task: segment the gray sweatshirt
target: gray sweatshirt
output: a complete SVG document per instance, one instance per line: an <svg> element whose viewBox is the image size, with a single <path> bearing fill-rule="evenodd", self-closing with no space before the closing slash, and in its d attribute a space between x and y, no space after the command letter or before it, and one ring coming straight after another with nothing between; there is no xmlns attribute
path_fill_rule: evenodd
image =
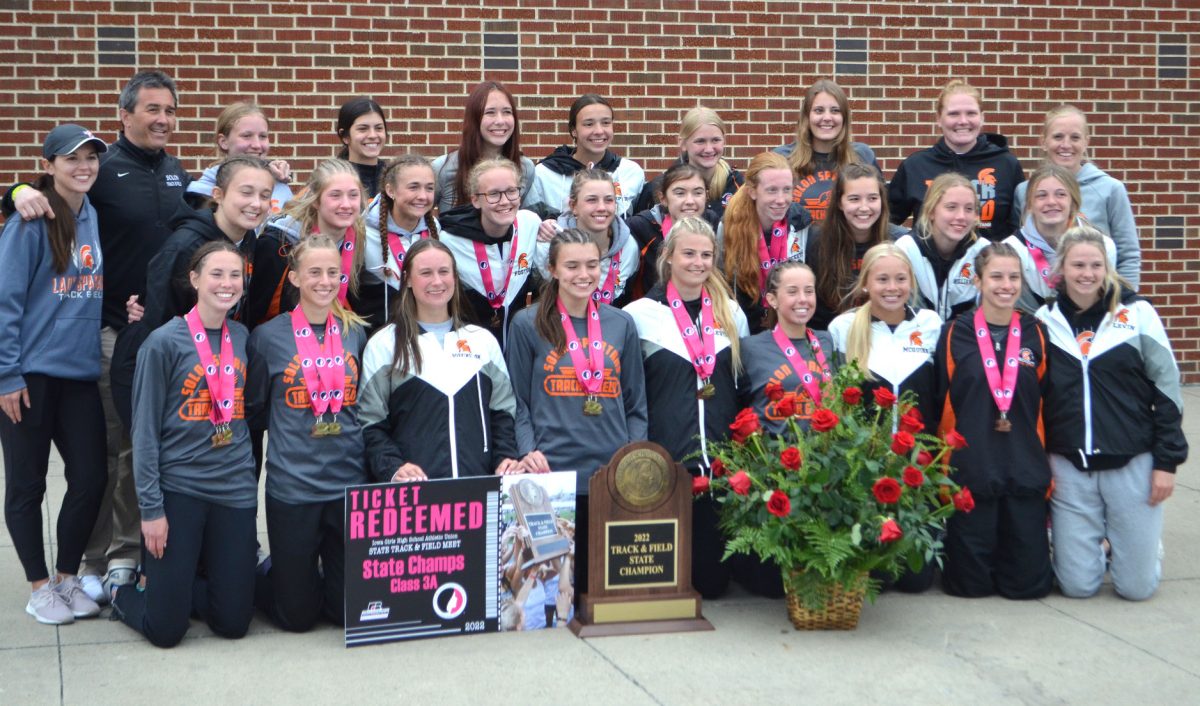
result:
<svg viewBox="0 0 1200 706"><path fill-rule="evenodd" d="M232 508L254 508L257 504L257 485L248 428L244 418L247 328L236 322L228 322L233 345L236 372L232 444L217 449L210 446L214 428L209 418L210 394L197 352L184 318L178 316L152 332L138 352L133 389L133 468L142 520L164 517L162 491L171 491ZM220 331L207 331L214 355L219 355Z"/></svg>
<svg viewBox="0 0 1200 706"><path fill-rule="evenodd" d="M547 302L540 302L535 306L523 310L514 317L506 356L517 403L517 444L521 457L533 450L541 450L554 471L577 470L577 494L588 495L588 480L620 448L629 443L646 439L648 425L644 378L639 336L634 320L628 313L604 304L599 305L602 334L606 343L604 383L597 397L603 408L601 416L591 417L582 414L586 395L576 378L571 357L562 351L552 351L549 343L537 333L534 323L536 310ZM577 336L586 345L587 319L571 317Z"/></svg>
<svg viewBox="0 0 1200 706"><path fill-rule="evenodd" d="M358 422L358 401L362 353L367 337L361 327L352 325L342 336L346 373L343 407L336 418L343 428L340 435L313 438L311 434L316 419L299 365L299 355L293 334L290 311L256 328L250 337L248 346L249 366L246 396L248 421L253 428L269 428L270 433L266 451L266 493L275 500L294 505L331 502L343 498L345 486L369 483L364 465L362 432ZM324 343L326 332L324 324L313 327L319 342ZM322 421L332 421L333 416L326 412Z"/></svg>

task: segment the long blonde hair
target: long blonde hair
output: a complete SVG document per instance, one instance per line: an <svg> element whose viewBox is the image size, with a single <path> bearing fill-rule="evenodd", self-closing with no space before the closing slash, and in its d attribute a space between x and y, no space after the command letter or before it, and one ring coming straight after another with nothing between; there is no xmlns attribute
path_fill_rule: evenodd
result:
<svg viewBox="0 0 1200 706"><path fill-rule="evenodd" d="M894 257L900 260L909 272L910 290L909 304L911 305L916 290L913 270L911 262L901 249L893 243L887 242L872 247L864 254L862 266L854 288L856 308L847 336L845 356L848 363L856 363L867 379L875 379L869 368L869 359L871 347L871 314L869 301L866 292L872 269L879 260L886 257Z"/></svg>
<svg viewBox="0 0 1200 706"><path fill-rule="evenodd" d="M1104 233L1089 225L1079 225L1071 228L1062 237L1058 245L1054 271L1056 276L1061 277L1063 273L1063 264L1070 250L1077 245L1085 244L1092 245L1100 252L1105 265L1104 286L1108 297L1107 308L1110 314L1115 313L1121 302L1122 286L1125 282L1109 264ZM1065 295L1065 279L1061 279L1060 292Z"/></svg>
<svg viewBox="0 0 1200 706"><path fill-rule="evenodd" d="M975 207L976 218L970 229L963 239L969 243L975 241L978 237L980 203L976 190L964 176L955 172L946 172L935 178L928 188L922 203L921 209L916 221L918 235L926 240L933 237L932 213L949 189L959 187L966 188L971 192Z"/></svg>
<svg viewBox="0 0 1200 706"><path fill-rule="evenodd" d="M351 163L342 159L333 158L320 162L312 173L308 183L300 195L288 202L282 212L300 223L299 239L302 241L316 230L320 198L332 179L337 176L344 175L352 176L360 191L360 204L353 223L356 239L351 271L347 273L350 293L357 295L359 275L364 266L365 238L366 229L363 214L366 205L365 192L357 171Z"/></svg>
<svg viewBox="0 0 1200 706"><path fill-rule="evenodd" d="M685 234L702 236L708 239L713 248L714 262L708 273L704 286L713 302L713 316L718 326L726 332L730 345L733 368L735 372L741 370L740 355L740 338L733 313L737 306L723 277L715 265L715 259L718 248L717 239L710 225L704 219L694 216L688 216L674 223L658 256L657 267L659 281L665 283L669 281L671 276L671 267L670 260L675 251L679 236Z"/></svg>
<svg viewBox="0 0 1200 706"><path fill-rule="evenodd" d="M303 238L288 251L288 261L289 271L299 275L301 262L308 253L315 250L330 250L340 255L341 250L338 243L328 236L318 233ZM367 323L361 316L343 307L336 297L332 303L332 312L341 322L343 331L348 331L353 324L365 329Z"/></svg>
<svg viewBox="0 0 1200 706"><path fill-rule="evenodd" d="M679 135L681 149L685 155L687 150L682 146L694 133L702 127L710 125L716 127L724 136L727 131L725 122L713 109L703 106L698 106L686 112L681 122ZM731 172L731 167L725 159L720 158L707 182L707 201L719 200L723 195L728 178Z"/></svg>
<svg viewBox="0 0 1200 706"><path fill-rule="evenodd" d="M736 288L750 296L753 301L760 297L759 271L761 266L758 251L759 240L762 236L762 229L754 200L750 193L759 185L761 173L767 170L776 169L792 172L787 160L782 155L764 151L753 158L745 173L745 182L730 201L725 211L723 232L724 268L727 280L736 284Z"/></svg>

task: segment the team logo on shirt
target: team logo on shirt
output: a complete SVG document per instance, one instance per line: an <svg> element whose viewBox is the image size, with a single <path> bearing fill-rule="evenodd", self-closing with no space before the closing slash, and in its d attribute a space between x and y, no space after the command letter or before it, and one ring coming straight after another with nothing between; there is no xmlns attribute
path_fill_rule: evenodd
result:
<svg viewBox="0 0 1200 706"><path fill-rule="evenodd" d="M802 382L790 390L785 390L785 399L788 393L794 395L795 417L806 420L810 418L817 408ZM764 410L764 418L773 421L785 421L789 416L778 413L778 406L783 398L779 401L767 401ZM774 371L768 383L777 382L782 385L787 378L794 375L790 364L783 364ZM820 380L822 373L820 366L814 361L806 360L807 370L803 373L796 371L795 376Z"/></svg>
<svg viewBox="0 0 1200 706"><path fill-rule="evenodd" d="M1135 327L1129 323L1129 308L1121 308L1114 316L1112 326L1117 329L1133 330Z"/></svg>
<svg viewBox="0 0 1200 706"><path fill-rule="evenodd" d="M565 356L555 349L546 355L542 368L547 375L543 382L543 388L546 394L552 397L585 397L587 394L576 378L574 367L569 356ZM620 382L621 364L617 349L605 342L605 357L609 360L604 369L601 389L595 396L601 398L618 398L621 393ZM589 343L585 336L579 343L587 351Z"/></svg>
<svg viewBox="0 0 1200 706"><path fill-rule="evenodd" d="M480 359L481 355L473 353L468 340L459 338L455 342L455 348L451 353L451 358L465 358Z"/></svg>
<svg viewBox="0 0 1200 706"><path fill-rule="evenodd" d="M183 399L178 410L179 419L186 422L209 422L212 400L207 386L204 368L197 362L188 374L179 393ZM235 372L235 393L233 403L233 419L244 419L244 390L246 369L243 361L235 358L233 365ZM201 388L201 382L206 383ZM307 393L305 397L307 403Z"/></svg>
<svg viewBox="0 0 1200 706"><path fill-rule="evenodd" d="M979 219L981 228L991 228L996 206L997 182L995 174L995 168L989 167L979 171L976 178L972 183L977 193L980 205Z"/></svg>
<svg viewBox="0 0 1200 706"><path fill-rule="evenodd" d="M814 222L821 222L825 220L830 199L833 182L836 178L836 173L831 170L822 170L803 178L795 187L793 193L793 202L802 204L811 216Z"/></svg>
<svg viewBox="0 0 1200 706"><path fill-rule="evenodd" d="M1094 331L1083 331L1076 335L1076 340L1081 352L1085 356L1089 354L1091 345L1094 338Z"/></svg>
<svg viewBox="0 0 1200 706"><path fill-rule="evenodd" d="M181 187L183 186L181 178L175 174L165 174L165 185L169 187Z"/></svg>
<svg viewBox="0 0 1200 706"><path fill-rule="evenodd" d="M295 354L282 373L282 383L288 386L284 394L285 402L288 408L295 409L311 410L311 400L302 376L302 363L299 354ZM346 368L345 388L343 398L343 405L354 405L357 401L357 383L359 376L359 362L353 355L347 355L344 360Z"/></svg>
<svg viewBox="0 0 1200 706"><path fill-rule="evenodd" d="M919 353L930 354L934 351L925 345L923 339L922 332L918 330L914 330L909 334L908 345L901 347L903 351L909 353Z"/></svg>
<svg viewBox="0 0 1200 706"><path fill-rule="evenodd" d="M522 275L528 272L529 266L527 253L521 252L518 257L516 264L516 269L514 272L515 275Z"/></svg>
<svg viewBox="0 0 1200 706"><path fill-rule="evenodd" d="M970 284L972 280L972 264L969 262L964 262L959 271L954 279L954 284Z"/></svg>

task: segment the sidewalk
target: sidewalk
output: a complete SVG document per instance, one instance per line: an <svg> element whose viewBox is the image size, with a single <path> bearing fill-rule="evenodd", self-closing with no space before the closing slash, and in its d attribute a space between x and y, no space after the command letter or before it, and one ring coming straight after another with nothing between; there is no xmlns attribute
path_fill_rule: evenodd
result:
<svg viewBox="0 0 1200 706"><path fill-rule="evenodd" d="M22 611L29 592L6 530L0 538L0 704L65 704L118 702L183 704L367 703L413 699L427 703L665 704L794 703L843 704L898 703L957 704L1200 704L1200 451L1180 470L1175 494L1166 507L1164 580L1157 596L1140 605L1118 599L1107 585L1094 600L1070 600L1057 595L1023 604L1000 599L952 599L936 590L917 596L886 594L864 609L858 630L850 633L803 633L792 630L783 603L739 594L704 605L715 632L578 640L565 630L436 639L346 650L339 630L327 626L305 635L284 634L259 617L243 641L219 639L196 621L183 645L171 650L155 649L125 626L102 618L59 628L39 625ZM1185 429L1193 445L1200 445L1200 388L1185 388ZM47 526L50 537L65 484L56 458L49 481ZM260 539L266 545L265 527L260 515Z"/></svg>

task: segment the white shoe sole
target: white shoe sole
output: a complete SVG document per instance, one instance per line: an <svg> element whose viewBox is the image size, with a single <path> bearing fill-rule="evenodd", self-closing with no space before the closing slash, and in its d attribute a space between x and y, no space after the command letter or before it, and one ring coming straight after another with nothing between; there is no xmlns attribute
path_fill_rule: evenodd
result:
<svg viewBox="0 0 1200 706"><path fill-rule="evenodd" d="M35 618L39 623L49 625L66 625L74 622L74 618L61 621L52 620L39 615L32 607L27 604L26 609L27 614Z"/></svg>

